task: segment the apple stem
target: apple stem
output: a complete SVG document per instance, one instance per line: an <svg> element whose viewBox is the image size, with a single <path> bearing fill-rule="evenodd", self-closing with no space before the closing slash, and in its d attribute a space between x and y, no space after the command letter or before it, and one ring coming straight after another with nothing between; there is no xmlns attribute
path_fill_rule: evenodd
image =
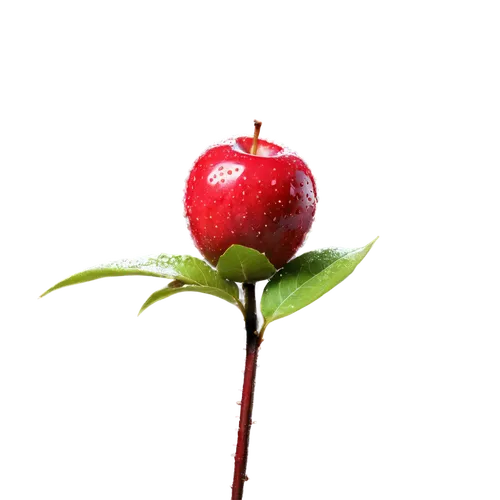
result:
<svg viewBox="0 0 500 500"><path fill-rule="evenodd" d="M258 139L262 122L255 120L254 121L254 132L253 141L250 153L253 155L255 155L257 151L258 145Z"/></svg>
<svg viewBox="0 0 500 500"><path fill-rule="evenodd" d="M250 432L252 421L252 415L258 354L259 348L262 338L258 333L258 323L256 310L255 285L250 283L244 283L243 287L245 298L245 323L247 340L246 357L240 414L240 420L238 432L238 438L235 457L235 465L231 500L242 500L244 484L248 479L246 472Z"/></svg>

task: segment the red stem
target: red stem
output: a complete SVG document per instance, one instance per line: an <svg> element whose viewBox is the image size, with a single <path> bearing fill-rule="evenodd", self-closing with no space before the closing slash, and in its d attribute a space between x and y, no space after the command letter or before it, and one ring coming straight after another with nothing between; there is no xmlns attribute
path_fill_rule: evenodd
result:
<svg viewBox="0 0 500 500"><path fill-rule="evenodd" d="M252 421L252 413L254 396L257 361L260 339L258 335L255 294L255 285L246 283L242 285L245 293L245 322L247 338L247 346L243 388L242 393L240 416L240 420L237 445L235 457L235 465L231 500L242 500L244 484L248 479L246 472L250 432Z"/></svg>

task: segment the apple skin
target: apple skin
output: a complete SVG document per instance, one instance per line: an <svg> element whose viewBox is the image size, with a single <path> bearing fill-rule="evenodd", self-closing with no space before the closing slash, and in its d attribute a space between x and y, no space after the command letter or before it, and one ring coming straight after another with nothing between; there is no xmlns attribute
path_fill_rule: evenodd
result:
<svg viewBox="0 0 500 500"><path fill-rule="evenodd" d="M278 269L291 259L303 242L312 224L316 210L317 196L315 181L305 162L294 153L285 148L261 139L258 140L257 155L249 154L253 139L249 137L238 137L209 148L196 161L187 180L184 203L189 228L196 246L208 262L215 266L220 256L234 243L253 248L265 254L274 266Z"/></svg>

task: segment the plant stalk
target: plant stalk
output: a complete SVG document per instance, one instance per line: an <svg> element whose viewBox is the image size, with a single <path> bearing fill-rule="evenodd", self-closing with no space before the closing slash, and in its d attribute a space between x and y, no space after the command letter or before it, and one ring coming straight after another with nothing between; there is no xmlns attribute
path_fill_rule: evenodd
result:
<svg viewBox="0 0 500 500"><path fill-rule="evenodd" d="M261 339L258 334L255 292L255 284L244 283L243 288L245 296L245 322L247 342L246 353L246 357L240 414L240 419L238 433L238 438L235 457L235 465L231 500L242 500L244 484L248 479L246 472L250 432L252 421L252 415L255 385L258 352Z"/></svg>
<svg viewBox="0 0 500 500"><path fill-rule="evenodd" d="M258 147L258 140L262 123L263 122L257 121L259 120L254 120L254 132L253 141L250 152L252 155L256 155Z"/></svg>

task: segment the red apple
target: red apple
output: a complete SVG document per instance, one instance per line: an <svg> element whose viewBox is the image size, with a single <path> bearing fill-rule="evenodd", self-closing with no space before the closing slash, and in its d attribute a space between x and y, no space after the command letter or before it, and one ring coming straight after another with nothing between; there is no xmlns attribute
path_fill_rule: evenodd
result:
<svg viewBox="0 0 500 500"><path fill-rule="evenodd" d="M207 261L215 266L220 256L234 243L253 248L265 254L278 270L291 259L303 242L311 226L315 213L317 198L315 182L310 170L302 159L288 149L258 138L258 129L255 137L239 137L210 148L201 155L195 163L188 178L185 195L185 213L194 242ZM250 154L256 148L256 154Z"/></svg>

